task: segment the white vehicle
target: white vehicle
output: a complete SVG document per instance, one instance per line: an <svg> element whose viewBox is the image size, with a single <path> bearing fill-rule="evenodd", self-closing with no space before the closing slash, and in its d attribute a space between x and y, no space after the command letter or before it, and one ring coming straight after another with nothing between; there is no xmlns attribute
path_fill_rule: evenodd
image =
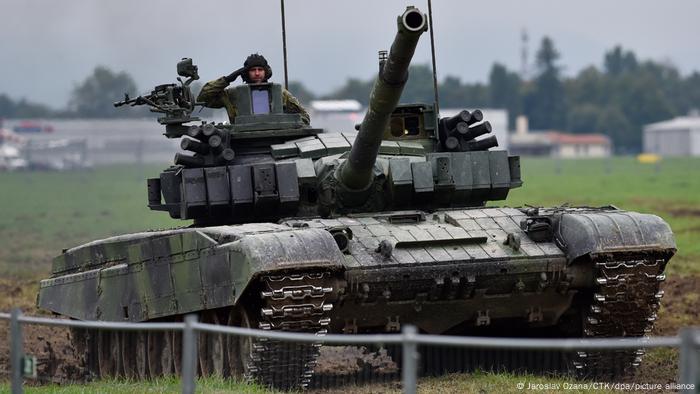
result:
<svg viewBox="0 0 700 394"><path fill-rule="evenodd" d="M27 160L23 158L19 149L15 146L11 145L7 143L2 143L0 146L0 171L12 171L27 168L28 164Z"/></svg>

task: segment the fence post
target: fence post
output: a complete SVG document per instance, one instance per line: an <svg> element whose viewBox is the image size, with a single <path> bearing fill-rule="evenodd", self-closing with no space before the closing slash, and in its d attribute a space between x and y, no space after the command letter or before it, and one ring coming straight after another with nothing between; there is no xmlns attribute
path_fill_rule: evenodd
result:
<svg viewBox="0 0 700 394"><path fill-rule="evenodd" d="M417 330L415 326L411 325L405 325L402 330L402 365L403 394L415 394L417 391L417 343L415 342L417 334Z"/></svg>
<svg viewBox="0 0 700 394"><path fill-rule="evenodd" d="M195 389L197 350L197 336L192 325L198 322L197 315L193 314L190 314L185 317L185 327L183 333L182 355L183 359L182 370L182 394L195 394Z"/></svg>
<svg viewBox="0 0 700 394"><path fill-rule="evenodd" d="M700 329L694 328L682 328L680 331L681 343L679 364L679 383L683 385L692 385L693 389L684 389L680 392L687 393L697 393L699 388L700 380L700 361L698 345L696 342L696 336L700 333Z"/></svg>
<svg viewBox="0 0 700 394"><path fill-rule="evenodd" d="M20 308L12 308L11 312L10 329L10 347L11 383L11 390L12 394L19 394L23 393L22 383L22 371L23 343L21 327L19 319L22 314Z"/></svg>

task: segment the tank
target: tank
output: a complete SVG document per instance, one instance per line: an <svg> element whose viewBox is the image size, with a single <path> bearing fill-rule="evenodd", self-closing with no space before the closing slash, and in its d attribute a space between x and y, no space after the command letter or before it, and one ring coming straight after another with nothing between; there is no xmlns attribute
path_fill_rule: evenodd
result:
<svg viewBox="0 0 700 394"><path fill-rule="evenodd" d="M275 330L317 333L397 333L405 323L415 325L422 333L464 335L520 335L528 330L555 329L559 336L581 338L642 336L651 329L662 293L659 289L665 265L677 250L670 227L657 216L622 210L612 206L533 208L485 207L488 202L506 199L510 189L522 186L519 158L499 149L481 110L467 111L442 119L431 104L398 104L411 60L421 34L427 30L427 16L411 6L398 18L398 31L389 51L380 52L379 72L371 94L369 108L357 132L330 132L307 126L298 115L283 112L281 85L273 83L245 84L233 88L239 113L230 124L202 122L191 114L199 106L188 87L199 75L190 58L178 62L178 83L157 86L151 93L114 104L147 105L160 116L167 138L181 138L184 152L176 154L175 164L147 182L148 207L194 224L172 230L153 230L99 240L69 249L54 259L51 277L41 281L37 304L41 308L72 319L128 322L177 321L194 312L202 322ZM297 388L309 385L320 344L297 345L292 349L277 341L204 335L199 340L199 373L246 377L276 388ZM73 340L94 375L144 378L175 373L180 369L179 336L167 333L120 333L105 331L74 331ZM568 365L582 376L622 375L639 362L639 350L611 354L594 352L570 354Z"/></svg>

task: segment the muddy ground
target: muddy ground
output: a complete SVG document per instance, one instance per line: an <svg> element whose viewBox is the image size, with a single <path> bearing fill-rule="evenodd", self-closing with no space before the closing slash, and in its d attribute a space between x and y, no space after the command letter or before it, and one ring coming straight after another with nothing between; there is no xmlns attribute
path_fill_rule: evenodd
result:
<svg viewBox="0 0 700 394"><path fill-rule="evenodd" d="M68 329L41 326L25 325L23 329L25 353L37 356L40 382L62 382L79 381L85 378L79 366L78 357L71 346ZM677 334L681 327L700 326L700 316L697 312L700 308L700 276L689 276L685 277L671 277L662 286L665 293L661 309L652 336L671 336ZM330 348L325 351L317 372L328 372L344 368L347 372L368 367L380 370L390 370L394 367L386 354L370 352L360 348ZM635 382L668 383L677 381L678 350L673 349L659 349L648 352L636 373L630 380ZM26 315L40 315L32 303L31 293L35 291L35 283L28 282L8 282L0 283L0 293L4 296L0 303L0 310L7 311L10 305L20 305ZM8 378L9 362L8 324L0 321L0 379Z"/></svg>

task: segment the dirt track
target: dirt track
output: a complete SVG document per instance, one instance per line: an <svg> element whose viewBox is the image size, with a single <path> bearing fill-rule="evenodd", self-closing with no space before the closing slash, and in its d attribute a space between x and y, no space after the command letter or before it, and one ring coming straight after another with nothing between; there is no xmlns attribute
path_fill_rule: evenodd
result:
<svg viewBox="0 0 700 394"><path fill-rule="evenodd" d="M78 366L78 358L70 344L68 329L24 325L24 352L37 356L41 382L62 382L82 380L81 370ZM690 277L676 277L668 279L663 286L665 294L659 316L652 335L675 335L680 327L700 325L700 317L697 313L700 308L700 275ZM629 380L659 383L675 382L677 378L677 362L678 354L677 350L661 349L648 353L636 374ZM8 377L9 363L8 325L2 321L0 325L0 379ZM319 366L321 371L327 372L341 364L347 365L347 358L355 355L348 351L330 350L326 352L328 358L326 364ZM9 295L2 303L5 311L6 302L25 293L28 283L17 283L11 286L6 283L0 286L0 294ZM389 368L386 359L375 354L364 354L365 362L379 368ZM25 314L34 315L39 312L25 301L23 306Z"/></svg>

